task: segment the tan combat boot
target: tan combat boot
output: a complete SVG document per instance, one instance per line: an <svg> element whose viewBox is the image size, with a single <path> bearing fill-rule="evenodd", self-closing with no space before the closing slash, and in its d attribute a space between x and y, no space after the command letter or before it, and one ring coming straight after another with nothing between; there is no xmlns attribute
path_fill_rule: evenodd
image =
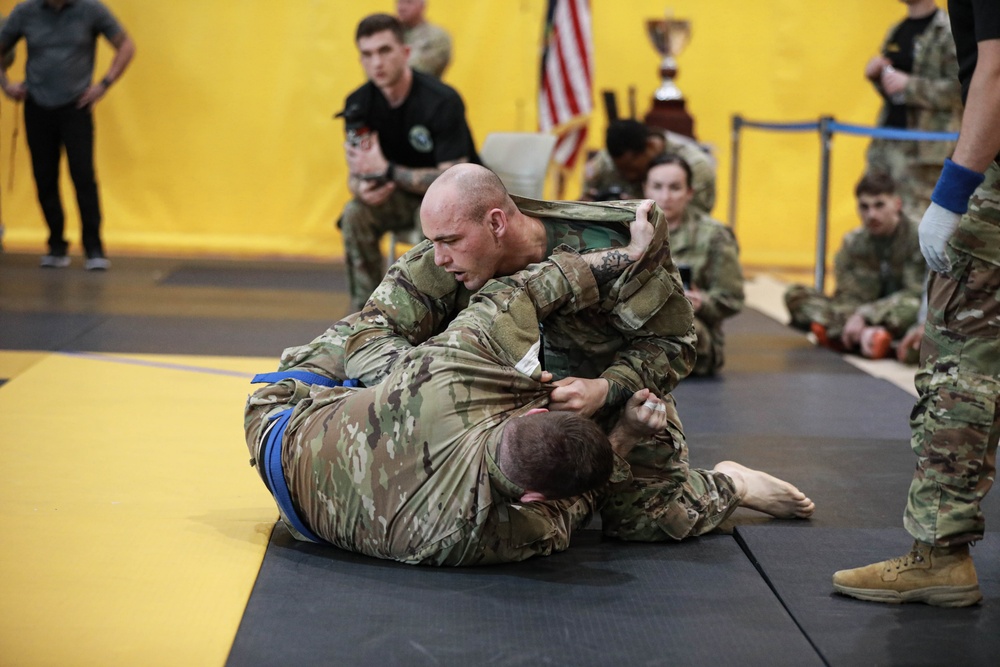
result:
<svg viewBox="0 0 1000 667"><path fill-rule="evenodd" d="M960 607L975 604L982 599L973 562L967 545L951 547L936 547L916 541L910 553L904 556L858 568L838 571L833 576L833 586L838 593L864 600L898 604L904 602L922 602L930 605L946 607Z"/></svg>

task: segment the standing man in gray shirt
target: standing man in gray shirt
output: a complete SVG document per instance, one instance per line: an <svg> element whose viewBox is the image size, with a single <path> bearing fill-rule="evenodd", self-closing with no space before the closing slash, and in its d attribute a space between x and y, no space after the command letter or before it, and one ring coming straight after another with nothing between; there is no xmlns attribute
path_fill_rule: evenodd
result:
<svg viewBox="0 0 1000 667"><path fill-rule="evenodd" d="M77 199L82 226L82 238L86 270L106 270L111 266L105 255L100 233L101 213L93 157L94 133L92 107L124 72L135 52L134 43L106 6L98 0L25 0L14 8L0 32L0 53L5 53L23 37L27 43L26 80L22 83L7 80L5 69L0 74L0 87L9 98L24 102L25 127L39 202L49 230L48 252L41 260L41 267L64 268L70 264L64 230L64 214L59 192L59 164L61 149L65 148ZM105 36L116 52L107 72L99 82L92 83L98 33Z"/></svg>

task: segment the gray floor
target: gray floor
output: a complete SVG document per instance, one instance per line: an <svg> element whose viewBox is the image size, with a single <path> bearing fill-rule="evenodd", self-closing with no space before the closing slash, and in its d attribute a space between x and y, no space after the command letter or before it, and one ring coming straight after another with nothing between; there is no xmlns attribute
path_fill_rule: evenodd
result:
<svg viewBox="0 0 1000 667"><path fill-rule="evenodd" d="M233 665L302 664L606 665L611 664L854 665L993 665L1000 651L1000 541L990 534L974 551L986 600L975 608L954 610L874 605L832 595L829 585L831 571L905 552L910 540L899 526L913 459L908 446L908 415L913 399L895 386L862 373L831 352L813 347L800 335L751 310L729 322L729 363L720 378L683 381L676 394L695 464L707 467L728 457L792 480L818 502L812 521L773 521L749 511L738 511L728 532L672 545L632 545L602 541L595 531L583 531L566 553L514 566L450 571L406 567L298 544L276 529L229 661ZM309 341L346 310L342 267L335 264L116 258L109 273L38 269L36 255L0 254L0 349L246 355L276 357L284 347ZM987 518L997 517L1000 494L987 498Z"/></svg>

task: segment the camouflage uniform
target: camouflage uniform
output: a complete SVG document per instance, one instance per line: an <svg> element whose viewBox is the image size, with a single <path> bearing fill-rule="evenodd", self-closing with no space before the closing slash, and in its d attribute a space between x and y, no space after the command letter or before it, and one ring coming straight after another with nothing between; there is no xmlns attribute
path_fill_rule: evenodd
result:
<svg viewBox="0 0 1000 667"><path fill-rule="evenodd" d="M921 367L915 379L919 397L911 415L912 447L917 456L917 467L909 494L903 525L918 541L939 546L958 545L983 538L985 522L979 504L992 485L1000 426L1000 201L1000 166L995 162L987 169L985 181L975 192L947 251L952 265L948 275L931 272L928 288L928 317L921 349Z"/></svg>
<svg viewBox="0 0 1000 667"><path fill-rule="evenodd" d="M931 22L923 33L915 39L913 69L910 80L902 94L907 110L906 129L936 132L957 132L961 123L961 88L957 78L958 68L955 46L947 14L939 9ZM955 146L955 141L918 141L879 139L872 140L867 153L868 169L887 172L898 185L906 215L918 221L929 204L931 195L945 158L951 155ZM885 102L880 110L877 125L884 128L889 111L889 103ZM888 32L882 52L896 29L895 24Z"/></svg>
<svg viewBox="0 0 1000 667"><path fill-rule="evenodd" d="M342 549L413 564L467 565L514 561L567 548L571 530L588 519L597 506L594 493L563 501L519 503L524 492L503 475L497 464L498 447L506 421L545 404L549 388L541 383L538 356L538 320L552 313L588 307L600 297L589 267L574 253L556 253L550 261L483 287L446 330L404 355L382 383L368 388L319 387L288 378L257 391L248 400L245 427L250 454L259 461L262 431L271 413L294 407L282 444L282 464L296 514L315 535Z"/></svg>
<svg viewBox="0 0 1000 667"><path fill-rule="evenodd" d="M689 468L686 444L670 391L689 373L694 357L693 315L670 255L666 223L657 207L652 220L657 233L643 260L609 288L601 288L601 301L573 316L559 315L545 320L543 356L546 369L559 376L602 377L609 381L609 395L604 409L595 417L609 429L634 391L647 387L667 402L669 427L655 441L635 447L628 457L635 479L628 489L618 489L602 513L605 533L635 540L679 539L711 530L739 503L730 479L726 475ZM308 345L286 350L280 368L296 368L341 377L360 378L368 387L382 381L389 369L415 346L439 333L471 300L469 291L435 263L432 243L425 241L409 251L393 265L362 311L334 324L328 331ZM624 245L638 202L577 203L543 201L514 197L520 211L543 220L549 236L549 251L561 242L582 249Z"/></svg>
<svg viewBox="0 0 1000 667"><path fill-rule="evenodd" d="M440 79L450 62L451 54L451 39L449 35L443 28L424 22L412 28L404 29L404 43L412 48L408 63L412 68Z"/></svg>
<svg viewBox="0 0 1000 667"><path fill-rule="evenodd" d="M813 321L826 327L829 338L839 338L846 320L855 312L860 313L868 324L885 327L895 339L901 338L916 321L920 306L927 265L920 251L916 224L902 217L896 230L891 237L873 237L863 226L848 232L835 258L836 289L833 297L828 297L807 286L793 285L786 291L785 298L793 326L808 330Z"/></svg>
<svg viewBox="0 0 1000 667"><path fill-rule="evenodd" d="M730 228L704 214L694 211L688 207L678 229L669 231L673 259L678 266L685 265L691 267L691 283L702 293L702 305L695 313L695 326L697 334L697 357L692 373L696 375L710 375L724 365L724 336L722 328L723 320L740 312L744 304L743 277L739 262L738 245Z"/></svg>
<svg viewBox="0 0 1000 667"><path fill-rule="evenodd" d="M381 206L370 206L357 199L352 199L345 205L339 225L342 234L345 252L345 265L350 293L352 310L357 310L376 287L385 269L385 261L380 248L380 241L383 235L390 232L407 232L420 229L419 212L423 197L397 188Z"/></svg>
<svg viewBox="0 0 1000 667"><path fill-rule="evenodd" d="M713 159L692 139L669 132L664 132L665 152L679 155L688 163L692 170L692 184L695 194L690 206L701 212L710 213L716 201L716 167ZM643 182L632 182L625 180L617 169L607 149L601 149L585 164L584 193L620 190L622 199L641 199L643 195Z"/></svg>

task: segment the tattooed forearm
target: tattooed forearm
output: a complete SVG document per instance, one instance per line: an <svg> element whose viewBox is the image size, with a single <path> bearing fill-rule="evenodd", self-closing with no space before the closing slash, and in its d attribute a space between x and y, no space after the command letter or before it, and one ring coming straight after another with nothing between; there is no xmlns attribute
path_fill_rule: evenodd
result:
<svg viewBox="0 0 1000 667"><path fill-rule="evenodd" d="M629 266L635 262L622 248L613 248L596 252L587 253L582 256L591 269L596 281L600 284L612 281L618 277Z"/></svg>
<svg viewBox="0 0 1000 667"><path fill-rule="evenodd" d="M417 194L423 194L438 176L449 167L468 160L463 159L439 163L436 167L420 168L405 167L398 164L394 166L393 179L397 186L406 191Z"/></svg>

